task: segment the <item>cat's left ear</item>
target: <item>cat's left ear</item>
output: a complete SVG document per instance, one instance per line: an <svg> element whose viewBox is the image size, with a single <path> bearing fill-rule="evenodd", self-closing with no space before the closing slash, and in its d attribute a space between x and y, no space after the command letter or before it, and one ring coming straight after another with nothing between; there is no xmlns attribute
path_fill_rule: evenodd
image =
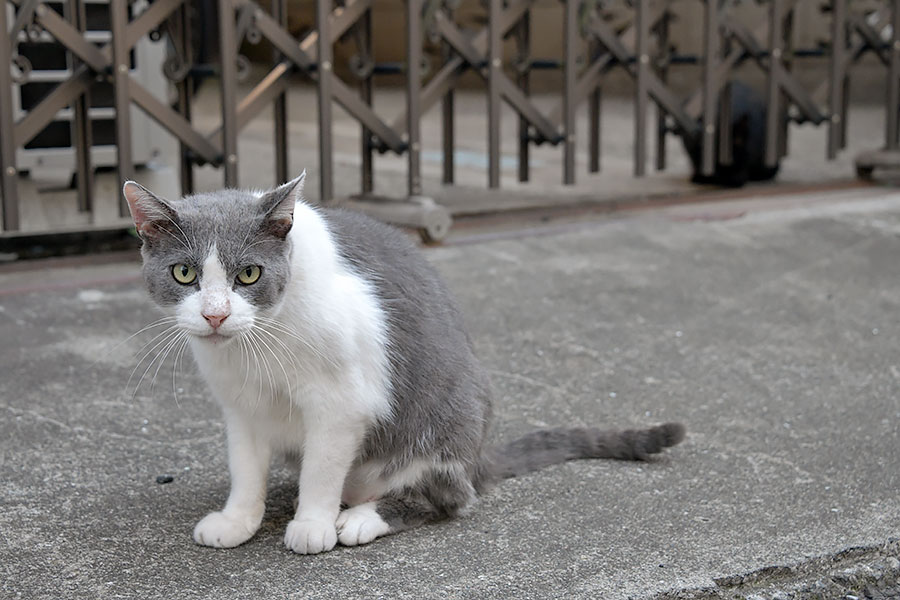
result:
<svg viewBox="0 0 900 600"><path fill-rule="evenodd" d="M261 211L265 216L264 226L269 233L283 239L288 235L293 223L293 216L295 204L302 199L302 192L306 173L305 169L297 178L267 193L260 198L260 205Z"/></svg>

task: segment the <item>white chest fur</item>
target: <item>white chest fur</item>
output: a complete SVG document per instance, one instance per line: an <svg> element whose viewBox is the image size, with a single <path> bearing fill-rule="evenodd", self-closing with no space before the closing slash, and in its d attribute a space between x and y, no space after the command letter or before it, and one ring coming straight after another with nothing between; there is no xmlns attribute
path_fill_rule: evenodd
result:
<svg viewBox="0 0 900 600"><path fill-rule="evenodd" d="M322 427L337 426L328 415L340 415L352 422L369 421L388 415L390 408L390 375L387 355L385 316L369 283L351 270L341 258L322 218L310 206L297 204L290 239L292 247L290 278L281 301L272 309L262 312L231 294L230 305L235 312L235 327L243 328L231 339L211 341L205 338L193 338L191 346L201 372L222 407L253 422L253 427L275 447L286 450L302 450L303 432L313 418ZM177 308L182 320L203 319L196 313L202 302L200 297ZM219 282L214 282L218 294L224 293Z"/></svg>

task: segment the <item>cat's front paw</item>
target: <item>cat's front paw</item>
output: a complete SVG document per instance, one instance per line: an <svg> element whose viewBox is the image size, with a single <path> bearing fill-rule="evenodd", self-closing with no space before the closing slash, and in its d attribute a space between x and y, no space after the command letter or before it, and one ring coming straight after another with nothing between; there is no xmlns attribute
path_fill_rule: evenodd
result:
<svg viewBox="0 0 900 600"><path fill-rule="evenodd" d="M222 512L212 512L199 521L195 527L193 534L194 541L202 545L220 548L230 548L235 547L249 540L255 533L259 526L258 522L254 523L252 519L248 519L227 515Z"/></svg>
<svg viewBox="0 0 900 600"><path fill-rule="evenodd" d="M297 554L316 554L333 549L337 542L337 532L333 523L319 520L291 520L287 527L284 540L285 545Z"/></svg>
<svg viewBox="0 0 900 600"><path fill-rule="evenodd" d="M341 544L347 546L354 546L368 543L390 532L390 526L381 517L376 510L376 504L372 502L353 507L342 511L337 520L338 538Z"/></svg>

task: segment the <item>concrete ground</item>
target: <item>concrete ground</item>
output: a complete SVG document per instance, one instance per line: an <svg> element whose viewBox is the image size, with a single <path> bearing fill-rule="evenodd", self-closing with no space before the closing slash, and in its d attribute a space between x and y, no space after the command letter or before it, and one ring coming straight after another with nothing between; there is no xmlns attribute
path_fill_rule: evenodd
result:
<svg viewBox="0 0 900 600"><path fill-rule="evenodd" d="M872 187L822 194L712 203L492 229L462 228L443 247L426 250L460 300L479 354L491 373L497 401L495 440L505 440L537 427L563 425L637 426L680 419L690 431L685 442L650 463L581 460L500 484L466 518L427 526L360 547L310 557L293 555L282 546L283 529L290 517L296 476L282 465L273 472L264 526L253 540L234 550L214 550L193 544L190 533L197 518L221 505L228 487L223 431L217 410L186 355L174 369L171 355L160 368L139 357L153 348L152 333L129 337L158 316L142 289L134 255L5 265L0 274L0 596L12 598L790 598L893 597L900 589L900 352L900 192Z"/></svg>

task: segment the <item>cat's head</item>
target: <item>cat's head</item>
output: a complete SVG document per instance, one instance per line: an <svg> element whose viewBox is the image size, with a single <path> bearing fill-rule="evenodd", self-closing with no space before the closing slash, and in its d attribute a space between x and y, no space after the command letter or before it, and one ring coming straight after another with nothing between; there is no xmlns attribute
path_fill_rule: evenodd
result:
<svg viewBox="0 0 900 600"><path fill-rule="evenodd" d="M252 328L257 319L264 318L280 304L290 277L291 230L295 203L300 200L305 172L299 178L263 194L237 190L229 190L191 195L176 201L166 201L134 182L126 182L123 191L138 233L142 240L143 274L152 300L175 316L178 327L198 339L219 344L235 339Z"/></svg>

